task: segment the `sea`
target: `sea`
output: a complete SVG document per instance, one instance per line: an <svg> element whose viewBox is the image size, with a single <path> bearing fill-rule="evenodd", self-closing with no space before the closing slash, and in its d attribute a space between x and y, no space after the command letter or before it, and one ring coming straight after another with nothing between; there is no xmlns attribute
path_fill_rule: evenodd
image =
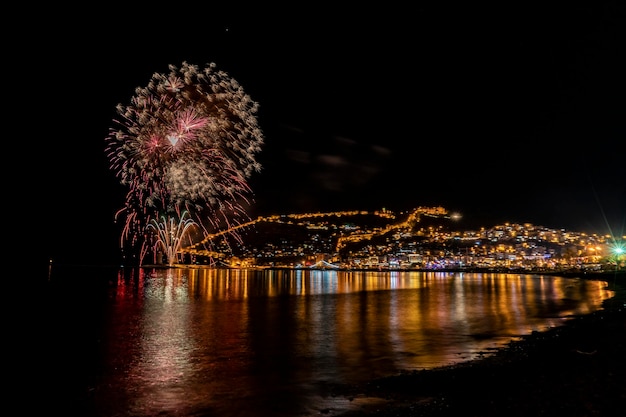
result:
<svg viewBox="0 0 626 417"><path fill-rule="evenodd" d="M333 385L356 384L411 371L424 370L480 359L529 334L563 325L570 319L602 309L603 302L613 296L606 282L536 274L417 271L362 271L290 269L228 269L193 267L96 267L69 265L51 265L42 287L22 304L30 335L28 392L37 393L19 407L22 413L91 417L318 416L337 416L359 406L358 400L331 396Z"/></svg>

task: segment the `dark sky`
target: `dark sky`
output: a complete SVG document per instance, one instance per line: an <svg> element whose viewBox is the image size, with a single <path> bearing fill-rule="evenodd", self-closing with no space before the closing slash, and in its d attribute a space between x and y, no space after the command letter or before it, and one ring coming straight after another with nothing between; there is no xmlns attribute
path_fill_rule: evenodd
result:
<svg viewBox="0 0 626 417"><path fill-rule="evenodd" d="M623 1L563 3L560 7L539 2L511 2L493 7L437 2L422 7L414 4L352 8L312 4L268 9L234 4L203 9L192 2L130 12L124 7L92 5L89 11L50 6L22 23L12 50L17 56L10 66L20 83L19 115L38 149L32 162L38 174L17 184L17 191L37 229L25 237L35 239L38 257L82 256L88 263L117 249L119 230L113 220L115 211L123 206L126 189L119 185L104 154L104 142L119 103L128 104L136 87L144 87L152 75L184 61L201 66L211 62L237 80L259 106L259 124L265 135L265 146L259 157L264 169L249 180L256 197L250 215L326 210L387 208L396 211L422 206L442 206L463 214L462 227L492 226L507 221L596 233L623 235L626 218L626 81L626 15ZM19 144L30 148L31 140Z"/></svg>

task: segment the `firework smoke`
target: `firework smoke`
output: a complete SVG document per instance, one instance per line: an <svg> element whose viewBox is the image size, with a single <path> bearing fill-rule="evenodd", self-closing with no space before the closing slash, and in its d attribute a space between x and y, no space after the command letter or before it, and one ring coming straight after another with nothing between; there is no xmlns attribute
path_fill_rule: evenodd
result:
<svg viewBox="0 0 626 417"><path fill-rule="evenodd" d="M116 109L119 116L106 139L106 153L112 169L122 184L129 188L124 206L118 213L126 218L121 238L121 247L130 246L140 250L140 260L147 253L150 236L148 226L152 220L163 216L180 218L183 211L189 212L194 221L201 226L205 233L230 227L248 219L245 212L253 192L246 181L252 174L262 169L256 159L264 140L256 116L258 104L252 101L240 85L225 72L216 70L215 64L211 63L201 70L196 66L183 62L181 68L170 65L168 74L154 74L146 87L136 89L129 105L118 105Z"/></svg>

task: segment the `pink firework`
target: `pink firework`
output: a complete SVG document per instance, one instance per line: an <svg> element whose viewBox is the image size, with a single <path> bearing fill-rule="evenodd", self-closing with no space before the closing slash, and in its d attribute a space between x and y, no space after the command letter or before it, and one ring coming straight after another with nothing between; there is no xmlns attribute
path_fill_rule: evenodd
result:
<svg viewBox="0 0 626 417"><path fill-rule="evenodd" d="M188 211L205 232L235 225L247 220L246 211L252 192L247 181L252 174L262 169L255 156L261 151L264 139L256 117L258 106L243 90L241 86L225 72L216 70L215 64L209 64L203 69L183 62L180 68L170 65L168 74L154 74L146 87L137 89L130 105L117 105L119 117L106 139L106 152L113 170L122 184L129 187L125 205L120 211L126 218L121 240L122 246L129 242L141 248L142 257L148 246L146 240L149 236L146 232L152 219L164 216L180 218L182 211Z"/></svg>

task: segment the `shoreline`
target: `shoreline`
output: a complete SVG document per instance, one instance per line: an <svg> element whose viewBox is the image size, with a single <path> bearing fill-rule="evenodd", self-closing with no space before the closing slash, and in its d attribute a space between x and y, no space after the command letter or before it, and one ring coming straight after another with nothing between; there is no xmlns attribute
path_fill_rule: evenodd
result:
<svg viewBox="0 0 626 417"><path fill-rule="evenodd" d="M347 398L351 405L349 410L320 409L321 414L345 417L383 416L460 417L542 416L565 415L569 417L606 416L623 417L626 406L626 282L622 274L597 274L582 279L605 280L616 295L603 303L603 308L587 315L574 317L565 324L542 332L534 332L483 358L433 369L411 371L370 381L364 384L335 386L329 389L329 397ZM621 277L619 281L611 282L614 276Z"/></svg>
<svg viewBox="0 0 626 417"><path fill-rule="evenodd" d="M220 266L197 264L145 264L141 265L119 265L118 268L135 269L215 269L238 270L289 270L300 271L304 270L323 271L362 272L436 272L459 273L498 273L521 274L544 275L556 275L566 277L579 277L589 279L605 279L614 275L621 276L626 278L626 270L622 269L615 271L610 270L552 269L533 270L529 269L501 268L482 268L478 267L458 268L443 268L437 269L417 267L413 268L376 268L312 267L268 266L233 267L227 266Z"/></svg>

